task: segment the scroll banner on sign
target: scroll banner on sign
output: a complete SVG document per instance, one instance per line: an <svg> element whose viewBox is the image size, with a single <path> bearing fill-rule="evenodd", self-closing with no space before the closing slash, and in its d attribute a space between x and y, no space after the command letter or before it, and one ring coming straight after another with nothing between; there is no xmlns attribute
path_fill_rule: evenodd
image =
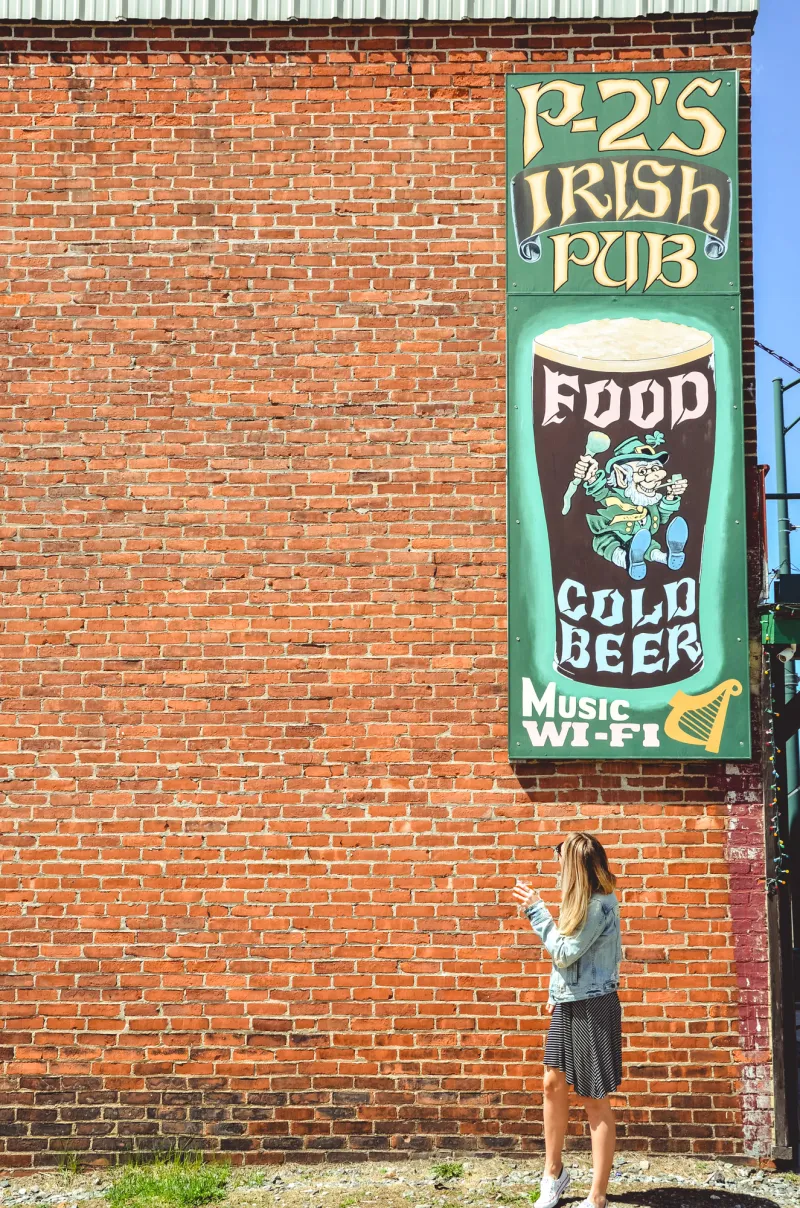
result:
<svg viewBox="0 0 800 1208"><path fill-rule="evenodd" d="M737 80L734 72L665 76L509 76L507 97L508 285L509 752L512 759L592 758L673 760L746 758L750 753L750 729L738 247Z"/></svg>
<svg viewBox="0 0 800 1208"><path fill-rule="evenodd" d="M636 156L616 156L612 159L565 163L521 172L512 179L512 200L517 246L521 259L531 261L541 258L541 232L605 220L623 224L623 229L613 232L616 239L621 238L627 225L645 217L674 226L691 228L702 237L705 256L720 260L728 250L732 190L730 177L717 169L700 167L696 164Z"/></svg>

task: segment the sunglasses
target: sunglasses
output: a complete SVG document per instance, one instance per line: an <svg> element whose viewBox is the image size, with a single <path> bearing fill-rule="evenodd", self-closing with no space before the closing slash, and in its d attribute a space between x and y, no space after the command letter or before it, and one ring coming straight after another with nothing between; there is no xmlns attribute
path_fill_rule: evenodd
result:
<svg viewBox="0 0 800 1208"><path fill-rule="evenodd" d="M562 854L563 843L559 843L554 849L554 856L556 859L560 859Z"/></svg>

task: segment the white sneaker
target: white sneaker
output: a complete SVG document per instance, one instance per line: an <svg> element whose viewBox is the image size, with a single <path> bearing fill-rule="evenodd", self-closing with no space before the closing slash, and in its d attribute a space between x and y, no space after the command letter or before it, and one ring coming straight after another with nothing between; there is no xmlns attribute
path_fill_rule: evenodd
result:
<svg viewBox="0 0 800 1208"><path fill-rule="evenodd" d="M557 1179L547 1175L542 1176L540 1187L540 1195L534 1208L555 1208L568 1188L570 1181L570 1176L565 1166L562 1166L562 1173Z"/></svg>

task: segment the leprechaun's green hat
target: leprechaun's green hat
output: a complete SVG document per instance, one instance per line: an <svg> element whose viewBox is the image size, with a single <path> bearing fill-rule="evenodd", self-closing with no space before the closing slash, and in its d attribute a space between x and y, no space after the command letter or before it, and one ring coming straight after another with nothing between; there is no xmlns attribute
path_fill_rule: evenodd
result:
<svg viewBox="0 0 800 1208"><path fill-rule="evenodd" d="M658 447L664 443L664 435L657 431L646 435L643 439L639 437L631 437L621 443L616 447L612 456L606 463L606 469L610 469L613 465L636 461L657 461L663 465L668 461L669 455L668 451L657 452Z"/></svg>

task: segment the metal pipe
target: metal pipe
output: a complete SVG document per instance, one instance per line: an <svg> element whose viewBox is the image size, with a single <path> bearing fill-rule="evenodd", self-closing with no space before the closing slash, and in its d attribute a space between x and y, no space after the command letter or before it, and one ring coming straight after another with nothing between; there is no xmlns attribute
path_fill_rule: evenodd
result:
<svg viewBox="0 0 800 1208"><path fill-rule="evenodd" d="M789 518L786 458L786 432L784 412L784 395L787 391L781 378L774 380L775 467L777 492L779 574L784 575L791 573L791 534ZM800 763L797 735L786 742L786 792L790 865L794 873L790 887L793 901L793 931L795 948L800 948L800 880L796 871L800 868L800 795L796 792L800 781ZM794 698L797 688L794 662L786 664L784 676L785 692L784 699L788 702Z"/></svg>
<svg viewBox="0 0 800 1208"><path fill-rule="evenodd" d="M784 384L781 378L773 380L774 400L775 466L778 506L778 536L779 574L790 574L789 514L787 496L788 487L787 482L784 411Z"/></svg>

